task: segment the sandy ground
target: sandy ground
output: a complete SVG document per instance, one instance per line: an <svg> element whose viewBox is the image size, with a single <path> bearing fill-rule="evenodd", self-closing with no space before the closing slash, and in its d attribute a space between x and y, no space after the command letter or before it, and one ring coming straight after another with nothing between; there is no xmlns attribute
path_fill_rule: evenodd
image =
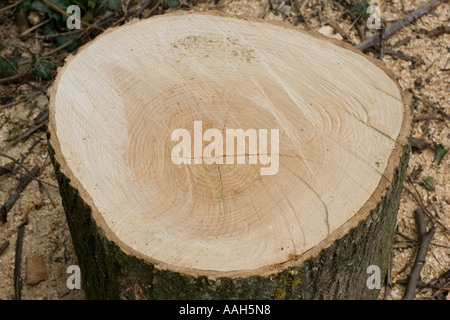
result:
<svg viewBox="0 0 450 320"><path fill-rule="evenodd" d="M24 282L21 293L22 299L84 299L83 290L69 290L66 285L68 266L77 264L54 175L46 147L46 136L43 130L37 131L25 142L11 146L7 140L13 128L28 126L34 117L47 108L48 100L43 94L38 94L26 102L3 108L0 104L0 152L16 159L24 158L23 165L29 169L38 164L43 168L40 176L41 184L33 180L8 214L8 222L0 227L0 246L9 241L9 245L0 257L0 299L14 299L14 262L16 251L16 242L19 225L28 217L24 233L21 268L21 276ZM431 30L448 23L450 8L448 3L442 5L431 14L425 16L399 31L386 41L386 47L391 47L406 37L411 37L409 42L400 45L395 49L420 59L424 62L413 68L411 62L384 55L383 62L398 76L401 87L406 91L412 89L417 96L424 97L443 108L446 113L450 113L449 102L450 34L429 38L421 29ZM410 272L417 249L418 232L413 212L419 206L407 192L403 192L398 217L398 229L392 253L389 290L381 292L380 299L402 299L404 286L398 283L406 280ZM426 207L442 225L450 227L449 205L450 201L449 180L450 155L446 155L439 166L433 162L435 150L427 149L412 153L408 173L421 166L423 170L417 180L433 177L435 189L429 192L421 183L414 183ZM436 224L437 231L431 243L421 275L423 283L428 283L450 270L450 236L440 224ZM268 19L284 20L282 16L271 13L266 1L239 1L221 0L218 8L211 4L199 4L191 10L217 10L235 14ZM307 23L301 21L297 26L316 30L324 25L324 16L335 21L352 41L359 43L358 33L348 20L343 20L339 11L332 10L327 0L321 12L321 20L314 13L321 1L309 1L302 11L307 18ZM432 143L441 144L448 148L450 134L448 121L439 120L415 121L413 135ZM13 21L5 21L0 29L0 41L8 48L26 48L28 52L52 50L50 48L41 48L34 39L23 42L15 38L17 31ZM413 10L427 2L418 0L408 1L377 1L382 9L382 18L389 23L402 17L404 13ZM0 204L4 202L16 187L20 174L0 176ZM0 86L0 97L12 96L19 97L34 91L30 86L25 84L18 86L6 85ZM449 299L448 290L422 289L417 291L417 299ZM32 284L27 272L40 267L31 262L34 255L44 260L44 272L39 283ZM418 101L414 106L414 116L426 115L441 116L427 103ZM10 159L0 155L0 166L9 163ZM294 18L292 13L286 20L292 22ZM448 278L445 287L450 287ZM413 188L407 182L406 187Z"/></svg>

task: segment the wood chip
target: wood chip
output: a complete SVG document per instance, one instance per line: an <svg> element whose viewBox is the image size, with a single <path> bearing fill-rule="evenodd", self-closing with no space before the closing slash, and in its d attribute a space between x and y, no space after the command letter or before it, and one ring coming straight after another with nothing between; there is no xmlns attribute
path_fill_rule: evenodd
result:
<svg viewBox="0 0 450 320"><path fill-rule="evenodd" d="M26 262L26 271L25 284L30 285L34 285L39 283L48 279L47 268L42 255L35 255L27 257Z"/></svg>

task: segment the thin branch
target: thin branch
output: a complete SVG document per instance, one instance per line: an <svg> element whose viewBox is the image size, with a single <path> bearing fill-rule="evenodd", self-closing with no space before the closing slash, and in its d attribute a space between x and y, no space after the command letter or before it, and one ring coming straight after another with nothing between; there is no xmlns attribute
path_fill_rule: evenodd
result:
<svg viewBox="0 0 450 320"><path fill-rule="evenodd" d="M417 286L417 288L429 288L433 289L450 291L450 287L448 285L447 287L429 283L430 284L426 284L418 283ZM408 282L400 280L396 281L396 285L397 284L405 286L409 283Z"/></svg>
<svg viewBox="0 0 450 320"><path fill-rule="evenodd" d="M403 188L413 197L416 202L420 207L424 213L426 213L428 217L436 223L442 226L446 232L449 232L449 229L442 223L435 218L427 209L424 205L422 201L420 200L416 194L404 185ZM415 188L414 184L413 187Z"/></svg>
<svg viewBox="0 0 450 320"><path fill-rule="evenodd" d="M432 120L445 121L445 119L439 117L427 115L420 115L415 117L414 117L412 121L415 122L423 121L428 120Z"/></svg>
<svg viewBox="0 0 450 320"><path fill-rule="evenodd" d="M61 14L68 18L71 17L71 16L59 8L59 7L52 3L47 0L40 0L44 3ZM87 23L87 22L74 18L77 22L79 22L84 25L90 28L93 28L103 32L104 30L104 29L95 25Z"/></svg>
<svg viewBox="0 0 450 320"><path fill-rule="evenodd" d="M22 0L18 1L17 2L3 8L0 8L0 13L4 11L6 11L10 9L14 8L18 5L19 5L21 1Z"/></svg>
<svg viewBox="0 0 450 320"><path fill-rule="evenodd" d="M26 76L28 74L24 73L26 74L18 74L10 77L2 78L0 80L0 84L5 83L16 81Z"/></svg>
<svg viewBox="0 0 450 320"><path fill-rule="evenodd" d="M338 24L338 23L331 19L330 18L327 22L332 28L336 30L336 32L340 34L342 37L353 45L353 44L350 37L349 36Z"/></svg>
<svg viewBox="0 0 450 320"><path fill-rule="evenodd" d="M37 34L32 35L33 38L38 39L46 40L62 36L68 36L78 34L84 31L87 36L90 31L89 28L82 28L80 29L76 29L68 32L58 33L54 33L47 35L35 35ZM108 18L113 18L115 17L111 17L111 14L106 14L95 23L99 27L107 23L108 22Z"/></svg>
<svg viewBox="0 0 450 320"><path fill-rule="evenodd" d="M21 33L18 37L20 38L27 37L29 33L37 29L43 25L51 21L51 19L46 19L48 20L45 20Z"/></svg>
<svg viewBox="0 0 450 320"><path fill-rule="evenodd" d="M424 217L424 216L423 212L419 209L416 209L414 212L416 220L418 225L419 237L423 237L427 231L427 223Z"/></svg>
<svg viewBox="0 0 450 320"><path fill-rule="evenodd" d="M6 223L7 219L7 215L10 210L14 205L15 203L19 198L21 194L25 189L34 177L39 173L40 169L41 168L37 165L30 171L30 175L26 175L21 178L15 190L4 203L0 208L0 223Z"/></svg>
<svg viewBox="0 0 450 320"><path fill-rule="evenodd" d="M445 117L445 118L450 119L450 115L448 114L434 103L429 100L428 98L419 96L415 94L413 94L413 98L417 100L419 100L426 106L430 107L438 112Z"/></svg>
<svg viewBox="0 0 450 320"><path fill-rule="evenodd" d="M395 231L397 232L395 234L400 236L406 240L406 241L410 243L415 243L413 242L417 241L407 236L399 231ZM401 242L397 242L395 243L399 243Z"/></svg>
<svg viewBox="0 0 450 320"><path fill-rule="evenodd" d="M434 9L441 4L450 1L448 0L433 0L425 5L410 13L385 29L384 39L386 39L405 26L410 24L414 22L415 20L428 13ZM369 48L374 46L378 43L380 39L378 35L376 35L369 38L354 47L359 50L364 51Z"/></svg>
<svg viewBox="0 0 450 320"><path fill-rule="evenodd" d="M12 157L0 152L0 156L6 157L7 158L13 161L26 171L27 173L31 178L31 179L35 180L39 183L43 183L53 187L55 188L59 188L57 186L47 182L39 179L34 175L33 175L31 171L26 168L23 164Z"/></svg>
<svg viewBox="0 0 450 320"><path fill-rule="evenodd" d="M306 6L310 0L304 0L299 10L301 13L303 10Z"/></svg>
<svg viewBox="0 0 450 320"><path fill-rule="evenodd" d="M384 299L387 300L390 290L390 285L392 282L392 276L393 258L393 250L391 249L389 253L388 267L387 270L385 281L385 286Z"/></svg>
<svg viewBox="0 0 450 320"><path fill-rule="evenodd" d="M403 299L406 300L413 300L416 294L415 292L420 275L422 269L424 264L429 245L433 237L436 230L434 226L420 238L420 243L419 247L413 267L413 268L409 277L407 287Z"/></svg>
<svg viewBox="0 0 450 320"><path fill-rule="evenodd" d="M389 49L384 49L384 53L392 56L396 58L403 59L401 60L412 62L413 64L417 64L421 62L421 60L415 57L406 55L404 54L400 51L396 51Z"/></svg>
<svg viewBox="0 0 450 320"><path fill-rule="evenodd" d="M356 19L354 19L354 20L350 26L348 30L349 32L353 27L359 20L362 16L360 12Z"/></svg>
<svg viewBox="0 0 450 320"><path fill-rule="evenodd" d="M379 37L380 45L379 60L383 61L385 49L385 30L384 26L380 26L382 27L379 30Z"/></svg>
<svg viewBox="0 0 450 320"><path fill-rule="evenodd" d="M25 227L28 222L28 218L29 217L25 216L24 220L19 227L18 232L16 243L15 261L14 266L14 300L21 300L22 279L21 278L21 260L22 254L23 240L25 229Z"/></svg>
<svg viewBox="0 0 450 320"><path fill-rule="evenodd" d="M16 101L9 103L5 105L0 105L0 110L5 108L9 108L7 107L13 106L20 103L25 102L27 103L31 101L34 97L34 96L30 98L22 98ZM0 84L1 82L2 78L1 80L0 78Z"/></svg>
<svg viewBox="0 0 450 320"><path fill-rule="evenodd" d="M403 45L407 43L412 39L410 38L412 37L408 36L407 37L402 39L395 43L392 47L393 49Z"/></svg>
<svg viewBox="0 0 450 320"><path fill-rule="evenodd" d="M11 173L13 170L15 166L15 164L16 163L13 162L9 163L3 166L0 166L0 176L1 176L7 173Z"/></svg>
<svg viewBox="0 0 450 320"><path fill-rule="evenodd" d="M137 11L135 15L138 16L154 1L152 0L148 0L147 2L143 4L141 8ZM163 0L158 0L154 6L150 9L150 15L161 5L162 1Z"/></svg>
<svg viewBox="0 0 450 320"><path fill-rule="evenodd" d="M13 63L11 63L2 53L1 56L11 67L18 75L22 75L22 74ZM36 86L25 80L24 82L31 87L36 90L40 91L46 95L48 98L48 94L46 90L38 86ZM27 74L30 69L29 69L25 75Z"/></svg>
<svg viewBox="0 0 450 320"><path fill-rule="evenodd" d="M41 55L41 57L46 57L54 53L67 47L71 45L75 42L82 38L84 35L82 34L66 42L60 46L46 53Z"/></svg>
<svg viewBox="0 0 450 320"><path fill-rule="evenodd" d="M45 125L48 119L49 114L48 110L47 112L41 113L34 119L32 124L28 130L24 133L15 139L11 142L11 146L16 144L20 141L27 140L32 134L33 133Z"/></svg>
<svg viewBox="0 0 450 320"><path fill-rule="evenodd" d="M0 247L0 257L8 247L10 243L9 241L5 241Z"/></svg>
<svg viewBox="0 0 450 320"><path fill-rule="evenodd" d="M34 148L35 147L42 141L41 137L37 137L39 138L36 138L32 145L28 148L27 152L24 153L26 154L23 154L19 162L23 164L24 160L29 156Z"/></svg>
<svg viewBox="0 0 450 320"><path fill-rule="evenodd" d="M77 29L69 32L61 33L54 33L47 35L32 35L32 36L34 39L49 40L49 39L58 37L63 36L68 36L80 33L85 31L87 30L83 28L81 29Z"/></svg>

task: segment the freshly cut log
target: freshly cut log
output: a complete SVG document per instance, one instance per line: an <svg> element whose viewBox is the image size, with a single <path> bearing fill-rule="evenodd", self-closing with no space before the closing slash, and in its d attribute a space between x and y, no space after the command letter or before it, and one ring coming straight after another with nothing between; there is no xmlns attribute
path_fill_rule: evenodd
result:
<svg viewBox="0 0 450 320"><path fill-rule="evenodd" d="M285 24L206 13L164 15L131 23L104 33L66 61L51 90L49 144L68 222L82 273L83 285L89 299L376 299L386 271L409 152L410 116L408 96L401 91L393 74L380 62L363 54L344 43Z"/></svg>

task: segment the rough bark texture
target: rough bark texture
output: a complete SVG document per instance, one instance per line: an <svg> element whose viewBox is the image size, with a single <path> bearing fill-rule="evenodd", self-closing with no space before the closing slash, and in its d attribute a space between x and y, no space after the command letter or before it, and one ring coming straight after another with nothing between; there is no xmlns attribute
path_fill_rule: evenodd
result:
<svg viewBox="0 0 450 320"><path fill-rule="evenodd" d="M92 299L376 299L379 294L379 289L369 289L366 284L368 276L367 267L375 264L381 268L381 282L385 278L403 183L409 158L409 144L404 146L400 164L395 171L393 182L376 208L372 210L369 216L347 234L322 251L316 257L306 260L303 264L266 277L256 276L240 279L220 278L214 281L201 276L197 278L169 271L155 269L153 265L121 251L117 245L106 238L102 230L98 228L91 214L91 210L79 195L78 191L71 186L69 180L60 170L60 166L54 159L54 151L49 144L50 152L54 166L75 249L82 273L83 286L87 298Z"/></svg>

